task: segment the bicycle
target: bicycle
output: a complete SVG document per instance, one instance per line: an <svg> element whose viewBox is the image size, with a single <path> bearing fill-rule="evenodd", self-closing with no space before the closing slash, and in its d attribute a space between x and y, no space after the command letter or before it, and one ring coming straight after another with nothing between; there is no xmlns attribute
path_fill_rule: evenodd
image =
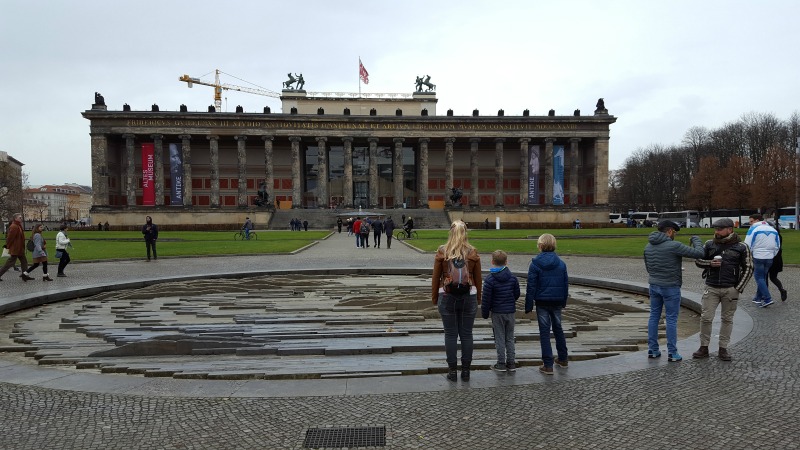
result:
<svg viewBox="0 0 800 450"><path fill-rule="evenodd" d="M395 233L395 239L400 241L408 239L417 239L418 235L417 231L413 230L412 230L410 234L410 238L407 233L403 230L400 230Z"/></svg>
<svg viewBox="0 0 800 450"><path fill-rule="evenodd" d="M240 230L234 234L234 240L246 240L246 235L244 231L245 230ZM258 236L256 232L252 230L250 232L250 240L258 240Z"/></svg>

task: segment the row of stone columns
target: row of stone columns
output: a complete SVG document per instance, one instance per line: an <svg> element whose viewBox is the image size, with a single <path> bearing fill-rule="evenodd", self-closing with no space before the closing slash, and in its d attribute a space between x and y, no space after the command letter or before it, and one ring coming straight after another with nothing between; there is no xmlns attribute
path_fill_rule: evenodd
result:
<svg viewBox="0 0 800 450"><path fill-rule="evenodd" d="M606 203L608 194L607 179L608 138L596 138L595 151L595 203ZM295 207L300 207L302 197L301 138L292 135L289 139L291 146L292 199ZM128 206L135 206L136 178L134 155L135 134L124 134L126 154L125 186ZM319 182L317 193L317 204L324 207L328 205L328 184L327 137L317 137ZM210 158L210 207L219 207L219 136L208 135ZM238 191L237 202L240 207L248 207L246 167L246 142L248 136L237 134ZM393 156L393 191L396 206L401 206L404 198L403 167L402 150L405 138L395 138ZM429 161L428 156L430 138L419 138L419 171L418 196L422 207L427 206ZM504 207L504 148L505 138L495 138L495 206ZM163 135L155 134L149 136L154 141L156 205L163 205L164 191L163 154ZM184 181L183 205L190 206L192 202L191 135L180 135L182 146ZM578 174L581 169L578 146L581 138L571 138L569 152L570 174L570 204L577 204L579 185ZM470 138L470 205L474 207L479 205L478 153L481 138ZM369 205L378 204L377 138L369 138ZM554 138L546 138L542 164L544 169L545 199L553 199L553 162L552 157ZM344 137L344 197L347 201L353 198L352 137ZM521 138L519 158L520 164L520 202L526 203L528 195L528 152L529 138ZM454 147L455 138L445 138L445 169L446 205L452 205L449 195L453 187ZM261 136L264 143L264 155L265 179L267 189L272 189L274 182L273 155L273 135ZM93 159L100 158L100 151L108 146L104 135L101 140L92 135L92 149ZM96 192L103 189L99 183L95 188Z"/></svg>

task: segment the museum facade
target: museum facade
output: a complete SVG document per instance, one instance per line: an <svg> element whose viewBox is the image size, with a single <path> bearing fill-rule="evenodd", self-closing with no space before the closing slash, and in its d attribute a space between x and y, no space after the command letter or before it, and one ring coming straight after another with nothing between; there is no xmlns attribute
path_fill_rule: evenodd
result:
<svg viewBox="0 0 800 450"><path fill-rule="evenodd" d="M109 110L101 96L83 116L90 121L93 200L92 215L115 224L141 223L143 210L169 215L169 222L205 220L209 223L230 223L225 212L256 213L277 209L406 208L498 210L528 214L532 211L585 210L607 221L609 128L617 119L607 113L601 98L592 116L577 112L561 117L551 110L547 116L522 115L506 116L502 110L488 116L475 110L470 116L436 115L436 93L340 95L286 90L281 95L283 113L262 112L248 113L237 107L236 113L210 112L162 111L154 104L151 111Z"/></svg>

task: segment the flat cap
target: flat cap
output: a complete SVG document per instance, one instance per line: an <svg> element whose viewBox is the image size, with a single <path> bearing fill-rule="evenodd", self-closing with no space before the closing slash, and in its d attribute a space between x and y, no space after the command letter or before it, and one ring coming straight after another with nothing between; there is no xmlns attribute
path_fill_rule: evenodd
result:
<svg viewBox="0 0 800 450"><path fill-rule="evenodd" d="M672 229L676 231L676 232L680 231L680 226L676 223L674 221L668 220L664 220L660 222L659 222L657 226L657 229L662 232L666 231L668 229Z"/></svg>
<svg viewBox="0 0 800 450"><path fill-rule="evenodd" d="M728 228L728 227L732 228L734 227L734 223L731 219L727 218L721 218L714 221L711 226L714 228Z"/></svg>

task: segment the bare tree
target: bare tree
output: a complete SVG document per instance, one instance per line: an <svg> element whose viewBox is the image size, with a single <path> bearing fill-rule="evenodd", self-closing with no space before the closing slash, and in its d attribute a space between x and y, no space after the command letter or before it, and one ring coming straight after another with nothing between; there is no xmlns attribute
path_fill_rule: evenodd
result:
<svg viewBox="0 0 800 450"><path fill-rule="evenodd" d="M753 179L753 164L749 159L739 156L735 156L729 160L728 165L720 171L717 184L714 192L713 203L721 208L747 209L754 208L751 194Z"/></svg>
<svg viewBox="0 0 800 450"><path fill-rule="evenodd" d="M775 209L792 204L795 200L794 195L795 179L794 155L781 148L771 147L766 153L761 164L757 167L755 181L753 185L753 201L765 210L770 209Z"/></svg>
<svg viewBox="0 0 800 450"><path fill-rule="evenodd" d="M714 193L717 185L720 181L720 173L719 160L715 157L709 156L700 159L700 167L697 173L691 182L690 199L691 205L700 210L707 210L716 209L717 205L713 203Z"/></svg>

